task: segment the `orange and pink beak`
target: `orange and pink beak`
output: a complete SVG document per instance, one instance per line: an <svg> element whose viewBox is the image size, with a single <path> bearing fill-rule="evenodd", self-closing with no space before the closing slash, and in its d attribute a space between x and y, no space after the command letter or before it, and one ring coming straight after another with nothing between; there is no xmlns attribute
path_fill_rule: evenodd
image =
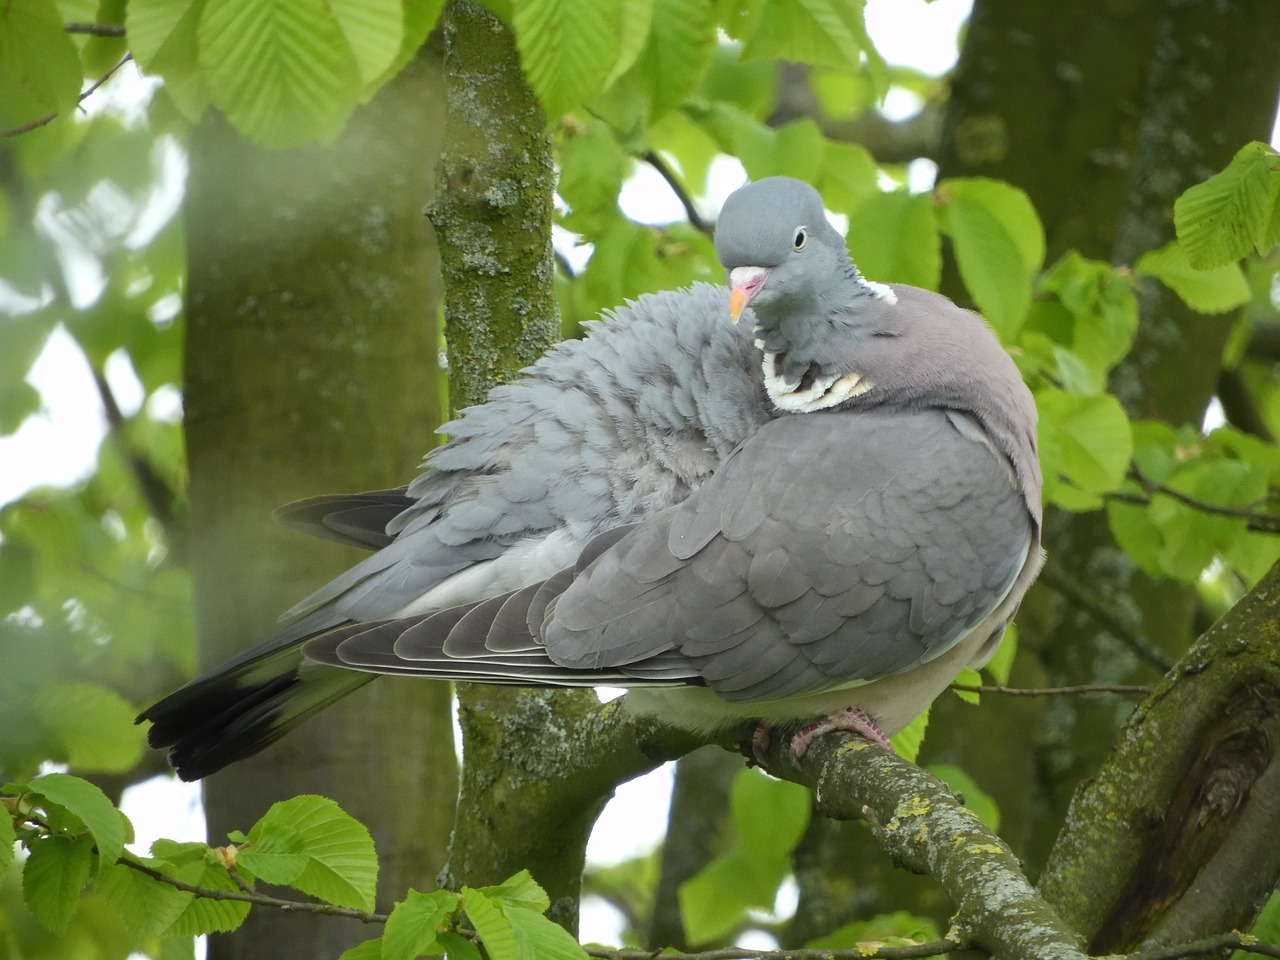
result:
<svg viewBox="0 0 1280 960"><path fill-rule="evenodd" d="M755 297L763 287L771 271L770 268L755 266L740 266L732 269L729 274L730 296L730 315L732 320L736 325L743 310Z"/></svg>

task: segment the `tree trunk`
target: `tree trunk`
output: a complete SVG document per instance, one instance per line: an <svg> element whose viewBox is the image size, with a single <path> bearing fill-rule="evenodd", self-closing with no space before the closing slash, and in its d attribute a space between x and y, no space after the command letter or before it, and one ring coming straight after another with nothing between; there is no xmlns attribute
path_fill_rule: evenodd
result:
<svg viewBox="0 0 1280 960"><path fill-rule="evenodd" d="M353 562L357 554L277 528L269 517L274 506L309 495L398 485L411 477L440 419L437 379L436 268L434 242L420 212L432 192L434 162L439 150L439 57L429 47L363 110L334 145L274 153L250 144L212 116L193 135L186 211L189 269L185 402L191 490L192 564L201 664L214 665L270 632L277 614ZM205 781L210 841L224 843L227 830L250 827L272 802L301 793L327 794L369 827L379 847L383 906L411 885L425 890L444 860L455 795L455 762L447 685L382 679L315 718L275 746ZM371 934L351 921L255 911L239 933L211 941L212 959L334 955Z"/></svg>
<svg viewBox="0 0 1280 960"><path fill-rule="evenodd" d="M1275 843L1275 826L1280 817L1280 566L1276 565L1257 586L1201 638L1131 718L1103 769L1078 791L1041 883L1043 893L1075 927L1091 937L1091 953L1130 951L1143 942L1179 943L1235 928L1245 929L1280 880L1280 846Z"/></svg>

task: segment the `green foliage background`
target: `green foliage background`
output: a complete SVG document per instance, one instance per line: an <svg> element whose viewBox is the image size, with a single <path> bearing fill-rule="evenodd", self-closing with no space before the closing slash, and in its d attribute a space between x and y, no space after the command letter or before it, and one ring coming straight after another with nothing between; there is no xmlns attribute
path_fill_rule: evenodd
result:
<svg viewBox="0 0 1280 960"><path fill-rule="evenodd" d="M0 132L0 274L0 435L14 432L43 402L26 375L55 329L69 333L91 367L109 427L92 475L70 489L36 489L0 509L0 767L28 855L14 859L11 838L0 833L0 865L8 868L0 927L0 958L87 956L189 956L191 933L235 926L243 908L197 904L115 863L125 835L111 807L123 788L161 770L132 719L139 706L191 675L193 664L182 426L165 400L180 391L185 259L181 219L167 203L163 177L204 111L217 110L247 138L281 149L328 139L416 53L440 16L440 0L29 0L0 7ZM933 97L941 83L885 61L870 43L857 0L497 0L487 5L514 27L525 73L545 108L560 167L561 225L593 249L586 269L557 277L565 334L629 296L720 277L701 217L659 226L634 222L617 205L618 192L640 163L660 162L699 206L716 156L736 156L751 179L783 173L813 182L850 226L849 247L867 277L937 288L952 261L969 296L1013 354L1039 402L1046 503L1064 511L1105 511L1115 543L1148 575L1198 585L1210 610L1225 610L1280 557L1273 493L1280 482L1280 448L1238 429L1133 420L1108 388L1108 372L1131 351L1143 285L1162 284L1211 323L1235 325L1222 366L1243 369L1270 431L1280 433L1280 397L1273 370L1245 364L1243 345L1257 323L1276 321L1280 233L1280 157L1265 143L1243 144L1230 167L1182 196L1175 209L1178 240L1119 265L1068 253L1047 264L1044 229L1026 194L1010 184L984 178L946 178L922 193L907 189L905 166L879 163L861 145L829 139L810 117L774 124L778 59L812 65L812 87L827 118L856 121L895 86ZM771 906L808 807L755 777L735 788L733 815L741 840L684 891L691 933L709 940L741 926L746 909ZM315 865L306 818L358 845L355 828L321 805L270 813L249 834L240 870L343 904L372 906L371 848L337 870ZM520 925L546 907L530 889L463 892L475 927L554 938L542 928ZM78 114L85 87L118 67L125 56L162 84L144 107L118 105ZM383 945L358 956L415 956L458 904L409 895L416 919L388 926ZM146 863L192 882L235 889L204 845L163 844ZM131 368L146 398L138 408L121 409L107 377L110 364ZM794 832L758 830L748 810L775 809ZM51 762L96 782L96 794L60 774L32 779ZM971 781L962 790L995 819L994 806ZM1007 681L1012 640L993 677ZM24 820L23 804L44 813L47 823ZM558 941L540 955L573 955Z"/></svg>

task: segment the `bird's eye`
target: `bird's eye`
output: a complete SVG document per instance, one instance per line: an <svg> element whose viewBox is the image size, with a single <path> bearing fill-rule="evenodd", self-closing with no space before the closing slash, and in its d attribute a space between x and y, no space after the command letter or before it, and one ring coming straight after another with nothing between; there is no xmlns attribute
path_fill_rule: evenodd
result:
<svg viewBox="0 0 1280 960"><path fill-rule="evenodd" d="M796 251L803 250L807 242L808 235L806 227L802 226L798 228L794 238L793 245Z"/></svg>

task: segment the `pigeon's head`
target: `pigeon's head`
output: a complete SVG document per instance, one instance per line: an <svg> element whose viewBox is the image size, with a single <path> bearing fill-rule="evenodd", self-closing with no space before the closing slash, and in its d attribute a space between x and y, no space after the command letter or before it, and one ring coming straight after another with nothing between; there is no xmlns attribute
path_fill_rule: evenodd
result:
<svg viewBox="0 0 1280 960"><path fill-rule="evenodd" d="M819 311L838 278L856 276L841 235L827 221L821 196L809 185L787 177L771 177L746 185L730 195L719 214L714 241L719 260L727 271L731 293L731 316L735 322L749 303L763 326L772 327L782 315L801 316Z"/></svg>

